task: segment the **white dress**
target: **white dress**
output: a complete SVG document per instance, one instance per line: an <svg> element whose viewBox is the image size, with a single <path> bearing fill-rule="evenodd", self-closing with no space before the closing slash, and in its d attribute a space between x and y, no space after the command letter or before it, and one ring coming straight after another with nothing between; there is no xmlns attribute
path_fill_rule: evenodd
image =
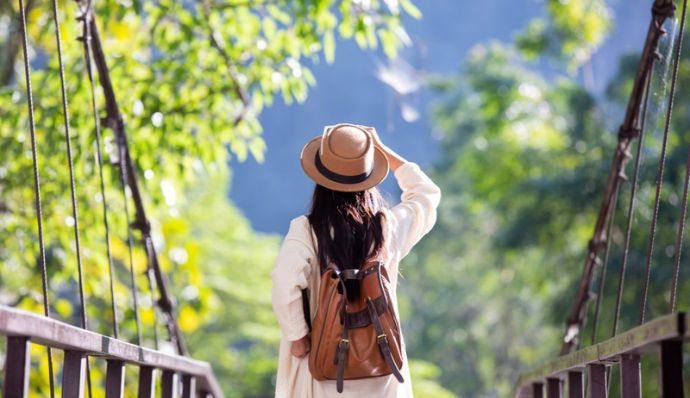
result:
<svg viewBox="0 0 690 398"><path fill-rule="evenodd" d="M392 375L374 378L354 380L345 380L343 393L337 393L334 380L320 381L313 379L308 368L308 358L296 358L290 354L290 342L304 337L309 331L304 319L301 295L301 289L309 287L313 320L320 277L318 263L312 241L312 232L307 218L303 215L292 220L276 261L273 273L272 304L282 331L275 398L319 398L326 397L349 398L376 398L413 397L411 382L403 341L403 365L401 372L405 381L400 384ZM440 189L425 175L415 163L407 162L399 167L394 174L402 191L400 203L385 211L384 239L386 257L385 262L393 289L393 299L397 312L397 297L394 292L397 285L399 262L424 235L430 231L436 220L436 211L441 195Z"/></svg>

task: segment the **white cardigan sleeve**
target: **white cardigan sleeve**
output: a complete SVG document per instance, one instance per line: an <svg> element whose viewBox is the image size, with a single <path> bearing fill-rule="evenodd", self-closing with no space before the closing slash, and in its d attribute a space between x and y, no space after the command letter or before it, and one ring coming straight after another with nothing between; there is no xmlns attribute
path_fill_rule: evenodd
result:
<svg viewBox="0 0 690 398"><path fill-rule="evenodd" d="M308 334L308 327L304 318L301 294L301 289L307 288L311 269L311 265L314 261L315 255L311 241L311 234L308 221L305 216L301 216L291 221L289 230L283 242L271 274L272 280L272 305L284 337L289 341L297 340Z"/></svg>
<svg viewBox="0 0 690 398"><path fill-rule="evenodd" d="M428 233L436 222L437 210L441 197L441 190L415 163L407 162L400 166L395 172L395 177L402 191L400 203L390 209L388 222L401 258L407 255L412 248L424 235Z"/></svg>

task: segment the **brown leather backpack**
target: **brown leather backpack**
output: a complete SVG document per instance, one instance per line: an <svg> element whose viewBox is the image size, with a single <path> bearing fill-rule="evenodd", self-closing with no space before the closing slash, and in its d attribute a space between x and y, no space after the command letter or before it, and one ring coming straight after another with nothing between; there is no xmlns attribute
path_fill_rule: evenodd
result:
<svg viewBox="0 0 690 398"><path fill-rule="evenodd" d="M380 260L369 261L359 269L348 269L341 271L333 264L329 265L321 277L317 309L311 335L311 350L309 354L309 370L316 380L337 380L337 391L342 393L344 380L377 377L393 374L400 383L404 382L400 370L402 359L401 335L399 323L391 298L391 288L388 275ZM345 280L358 280L360 284L360 294L358 299L353 301L346 300ZM307 300L304 314L309 314Z"/></svg>

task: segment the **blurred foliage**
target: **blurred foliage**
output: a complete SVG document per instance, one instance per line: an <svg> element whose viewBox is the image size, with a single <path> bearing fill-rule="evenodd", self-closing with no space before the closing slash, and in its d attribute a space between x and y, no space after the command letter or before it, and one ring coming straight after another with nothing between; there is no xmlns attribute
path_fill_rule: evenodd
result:
<svg viewBox="0 0 690 398"><path fill-rule="evenodd" d="M445 99L436 109L435 124L443 131L441 157L434 168L433 177L440 185L444 194L436 227L403 264L404 312L410 320L407 338L410 355L438 364L442 370L442 384L462 396L509 396L520 370L556 352L561 330L551 319L566 310L572 281L579 275L580 261L593 224L599 185L606 172L608 150L615 137L601 133L607 129L593 98L575 83L565 79L549 82L527 67L519 52L507 45L493 43L473 49L457 78L435 82Z"/></svg>
<svg viewBox="0 0 690 398"><path fill-rule="evenodd" d="M278 238L257 235L227 198L226 169L231 155L242 161L251 155L261 162L265 148L258 116L277 96L287 103L303 101L316 82L307 64L334 60L336 37L355 40L365 50L379 47L391 58L409 39L401 23L402 15L421 16L410 0L357 2L328 0L274 1L203 0L187 1L160 0L155 2L108 0L93 2L112 79L127 126L132 155L153 227L155 243L178 304L179 323L195 356L213 362L228 396L264 396L271 395L278 333L268 302L268 270L277 251ZM65 145L55 27L50 2L27 0L27 15L50 292L51 310L55 318L77 325L80 317L73 224L79 221L89 329L112 335L112 316L101 205L106 198L116 279L115 294L122 340L136 341L124 206L130 194L123 193L116 168L107 164L119 161L113 134L104 128L102 147L105 165L105 199L100 192L95 153L94 119L81 42L80 5L73 1L59 1L60 36L62 40L79 214L74 220L69 198L70 184ZM0 303L38 312L43 312L26 95L17 1L0 3ZM146 255L138 245L133 250L145 346L153 346L157 315L145 275ZM42 348L34 347L33 395L47 394L47 362ZM103 374L93 365L92 377L97 397ZM99 110L104 106L97 86ZM172 348L163 342L161 349L169 352ZM60 362L59 352L54 359L57 370ZM157 334L167 337L162 326Z"/></svg>
<svg viewBox="0 0 690 398"><path fill-rule="evenodd" d="M533 19L517 37L516 44L526 58L531 60L546 56L564 63L572 71L588 61L594 52L606 37L611 26L612 12L604 0L546 0L545 5L547 17Z"/></svg>
<svg viewBox="0 0 690 398"><path fill-rule="evenodd" d="M272 309L270 299L271 281L267 276L271 271L280 241L280 237L257 234L238 210L227 199L228 185L226 177L219 173L214 177L200 180L187 196L190 204L176 219L180 226L166 237L171 244L187 242L185 250L193 260L190 265L200 270L204 280L193 281L177 292L176 297L183 301L193 301L202 289L210 289L214 294L205 302L209 309L209 316L205 318L203 327L194 329L187 337L191 350L197 358L203 358L212 362L216 376L225 388L228 397L270 396L273 390L272 381L276 371L276 357L280 334ZM177 273L172 273L171 277L175 286L185 286L175 281Z"/></svg>
<svg viewBox="0 0 690 398"><path fill-rule="evenodd" d="M511 396L518 374L557 355L581 270L616 143L616 135L630 91L640 55L626 55L621 59L620 68L603 97L587 91L571 74L544 73L543 61L555 55L545 46L530 54L519 37L516 44L489 43L475 47L456 76L431 79L431 83L441 97L435 108L434 123L441 137L441 156L431 171L444 192L437 225L402 265L401 309L406 320L409 355L439 365L441 384L462 397ZM626 274L620 330L625 330L638 324L640 299L655 191L655 183L668 93L670 34L661 43L662 60L655 66L628 269ZM676 112L671 129L656 243L653 258L647 320L667 313L675 237L690 137L690 119L685 112ZM619 196L597 342L611 336L630 189L630 182L624 183ZM687 109L690 93L682 88L690 76L690 61L683 59L675 109ZM577 7L578 1L546 2L552 20L541 22L549 26L558 26L561 15L558 7ZM594 305L592 301L580 345L590 345ZM645 382L645 395L659 395L658 384ZM679 293L690 289L686 270L682 270ZM645 360L645 373L656 374L654 361ZM578 42L593 47L604 39L603 32L595 40ZM566 42L558 41L558 54L567 54ZM688 300L680 298L680 310L688 309ZM685 244L682 259L685 264L689 253ZM632 176L632 162L626 172Z"/></svg>
<svg viewBox="0 0 690 398"><path fill-rule="evenodd" d="M412 381L413 394L417 397L426 398L456 398L455 394L440 385L438 381L442 370L436 365L419 359L409 358L409 364Z"/></svg>

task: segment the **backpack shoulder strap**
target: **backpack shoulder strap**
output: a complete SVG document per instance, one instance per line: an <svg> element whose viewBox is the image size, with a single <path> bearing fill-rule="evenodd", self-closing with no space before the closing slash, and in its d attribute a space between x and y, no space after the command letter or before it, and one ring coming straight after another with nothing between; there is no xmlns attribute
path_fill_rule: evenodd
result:
<svg viewBox="0 0 690 398"><path fill-rule="evenodd" d="M387 336L384 331L379 319L378 315L372 300L367 298L367 304L369 315L374 327L377 336L376 339L381 353L385 361L388 365L396 378L400 383L404 382L402 375L392 356Z"/></svg>
<svg viewBox="0 0 690 398"><path fill-rule="evenodd" d="M304 317L306 323L308 327L309 332L312 332L311 315L308 290L308 289L304 288L306 289L302 289L301 293L302 297L302 302Z"/></svg>
<svg viewBox="0 0 690 398"><path fill-rule="evenodd" d="M310 304L309 299L309 293L308 288L301 289L301 293L303 312L304 318L310 332L312 331L311 314ZM317 248L314 239L314 234L313 229L308 220L309 234L312 245L313 250L315 254L315 264L311 264L312 267L318 266L318 259ZM314 271L312 268L312 272Z"/></svg>

